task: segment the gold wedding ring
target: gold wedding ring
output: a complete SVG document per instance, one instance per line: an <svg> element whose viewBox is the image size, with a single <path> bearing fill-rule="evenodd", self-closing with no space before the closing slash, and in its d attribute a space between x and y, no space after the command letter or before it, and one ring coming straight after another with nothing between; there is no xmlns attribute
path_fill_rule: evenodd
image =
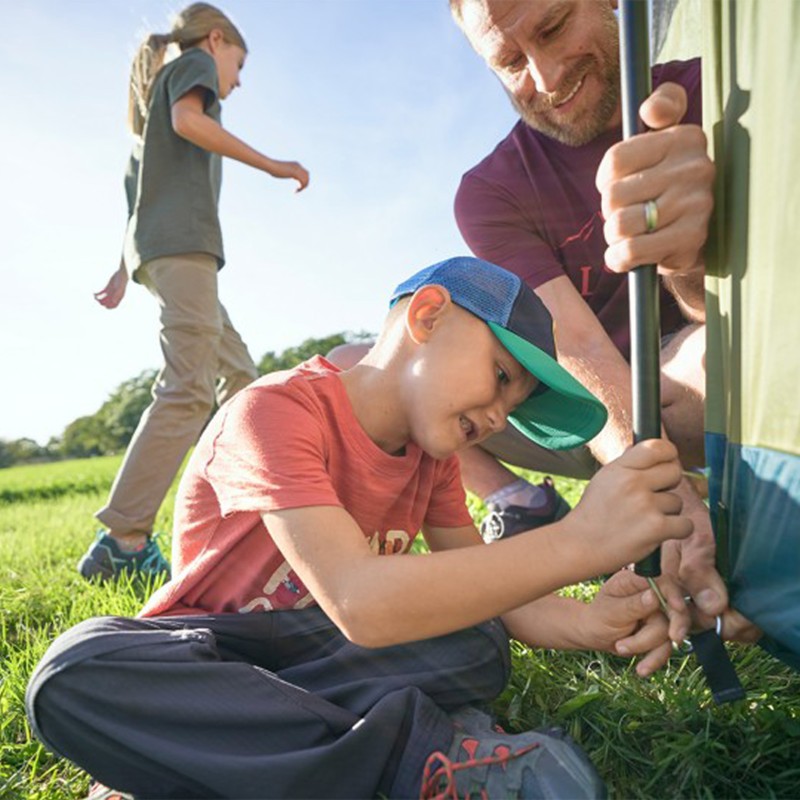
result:
<svg viewBox="0 0 800 800"><path fill-rule="evenodd" d="M658 209L655 200L649 200L644 203L645 225L646 233L650 234L656 230L658 226Z"/></svg>

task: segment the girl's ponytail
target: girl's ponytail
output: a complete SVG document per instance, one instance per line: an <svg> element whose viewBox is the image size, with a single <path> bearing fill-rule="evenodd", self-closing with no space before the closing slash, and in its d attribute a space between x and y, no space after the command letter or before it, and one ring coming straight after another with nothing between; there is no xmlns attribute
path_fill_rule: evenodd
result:
<svg viewBox="0 0 800 800"><path fill-rule="evenodd" d="M140 46L133 60L130 77L128 123L131 130L136 136L141 136L144 128L152 85L155 77L163 64L167 47L173 40L172 34L151 34Z"/></svg>
<svg viewBox="0 0 800 800"><path fill-rule="evenodd" d="M225 41L240 47L247 53L246 44L240 32L227 16L217 8L205 2L197 2L189 6L177 14L170 34L151 34L140 46L134 58L131 70L129 93L129 107L128 124L133 133L138 136L142 135L147 115L152 86L156 75L163 65L167 46L174 41L182 51L201 43L215 28L222 31Z"/></svg>

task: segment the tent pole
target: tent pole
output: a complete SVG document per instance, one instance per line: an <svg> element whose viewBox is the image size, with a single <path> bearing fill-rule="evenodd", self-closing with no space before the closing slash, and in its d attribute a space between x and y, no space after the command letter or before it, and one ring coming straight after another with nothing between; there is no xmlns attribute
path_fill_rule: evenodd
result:
<svg viewBox="0 0 800 800"><path fill-rule="evenodd" d="M655 265L642 265L630 271L628 279L630 315L633 433L634 443L661 437L660 374L660 331L659 280ZM639 118L639 106L651 94L651 74L650 70L648 0L621 0L619 8L623 138L628 138L644 130ZM635 573L647 577L660 576L660 547L636 564Z"/></svg>

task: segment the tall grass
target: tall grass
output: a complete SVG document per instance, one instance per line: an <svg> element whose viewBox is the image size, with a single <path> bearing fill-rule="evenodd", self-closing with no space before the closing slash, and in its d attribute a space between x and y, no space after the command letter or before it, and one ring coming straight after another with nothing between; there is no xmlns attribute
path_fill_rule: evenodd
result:
<svg viewBox="0 0 800 800"><path fill-rule="evenodd" d="M746 702L716 708L693 657L675 656L665 670L645 681L634 675L633 662L598 653L564 653L536 650L517 644L513 648L514 675L495 707L506 727L514 731L551 723L561 725L586 748L608 784L613 798L800 798L800 677L756 648L729 648L747 692ZM47 752L32 736L22 710L28 676L54 636L88 617L103 614L134 615L143 603L143 590L132 584L96 585L81 580L74 566L93 536L92 513L103 503L120 458L105 458L0 470L0 797L36 800L73 800L85 796L89 778L74 766ZM581 482L556 480L559 489L575 504L582 490ZM169 496L157 521L158 530L170 531L173 496ZM588 583L569 591L587 599L597 588ZM483 511L475 498L470 498L471 509L478 517Z"/></svg>

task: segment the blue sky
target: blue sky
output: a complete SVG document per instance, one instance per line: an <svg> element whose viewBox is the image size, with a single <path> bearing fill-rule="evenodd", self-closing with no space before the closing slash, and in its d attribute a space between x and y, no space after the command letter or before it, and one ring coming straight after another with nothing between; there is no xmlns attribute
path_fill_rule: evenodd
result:
<svg viewBox="0 0 800 800"><path fill-rule="evenodd" d="M221 299L257 361L263 353L344 330L378 330L392 287L420 267L467 250L453 221L452 199L462 173L490 151L516 121L502 89L451 22L446 0L230 0L220 4L240 26L250 49L240 88L223 105L223 123L229 130L271 157L299 159L312 173L309 190L296 196L289 184L228 160L224 166L221 213L227 261L220 280ZM125 126L129 61L145 31L168 31L171 13L185 4L153 0L34 0L9 5L4 12L6 34L0 41L0 86L4 102L0 152L4 191L0 195L4 250L0 312L3 389L0 393L0 438L32 437L43 444L76 417L93 413L120 383L159 363L157 307L143 287L131 286L121 307L109 312L92 298L118 263L126 215L122 179L131 141Z"/></svg>

